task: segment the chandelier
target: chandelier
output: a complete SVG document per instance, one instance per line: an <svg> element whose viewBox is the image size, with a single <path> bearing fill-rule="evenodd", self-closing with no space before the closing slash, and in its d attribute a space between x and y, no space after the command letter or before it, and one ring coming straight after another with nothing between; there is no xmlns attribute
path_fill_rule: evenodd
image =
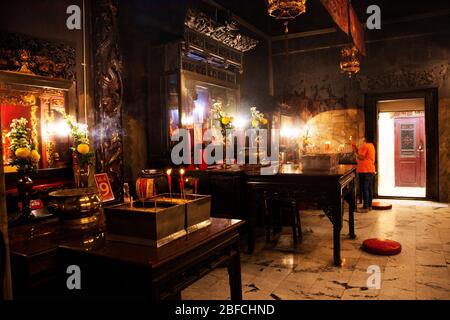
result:
<svg viewBox="0 0 450 320"><path fill-rule="evenodd" d="M278 19L292 19L306 12L306 0L296 0L298 1L290 0L268 0L268 11L269 15Z"/></svg>
<svg viewBox="0 0 450 320"><path fill-rule="evenodd" d="M354 46L348 46L341 49L341 55L340 68L342 73L347 73L349 77L353 77L352 76L360 71L360 62L359 53L358 49Z"/></svg>

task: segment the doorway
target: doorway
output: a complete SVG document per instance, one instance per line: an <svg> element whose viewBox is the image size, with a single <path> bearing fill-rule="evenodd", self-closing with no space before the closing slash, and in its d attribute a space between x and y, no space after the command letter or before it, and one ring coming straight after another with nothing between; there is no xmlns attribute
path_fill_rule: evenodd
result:
<svg viewBox="0 0 450 320"><path fill-rule="evenodd" d="M377 155L376 168L377 174L375 178L374 196L381 198L407 198L439 200L439 173L438 98L438 90L433 88L412 91L375 93L369 93L365 95L364 109L365 117L365 127L366 133L374 137L377 144Z"/></svg>
<svg viewBox="0 0 450 320"><path fill-rule="evenodd" d="M426 198L426 147L425 117L424 106L425 102L423 98L413 99L383 100L377 102L378 116L378 134L377 149L378 159L378 195L390 197L405 197Z"/></svg>

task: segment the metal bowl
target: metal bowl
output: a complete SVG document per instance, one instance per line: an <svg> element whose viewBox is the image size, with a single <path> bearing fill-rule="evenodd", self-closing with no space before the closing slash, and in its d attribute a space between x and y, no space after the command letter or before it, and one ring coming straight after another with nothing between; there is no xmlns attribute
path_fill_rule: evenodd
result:
<svg viewBox="0 0 450 320"><path fill-rule="evenodd" d="M50 200L48 206L49 212L58 216L62 220L73 220L91 217L98 213L101 206L101 200L99 195L95 189L87 188L89 189L68 189L60 190L49 193Z"/></svg>

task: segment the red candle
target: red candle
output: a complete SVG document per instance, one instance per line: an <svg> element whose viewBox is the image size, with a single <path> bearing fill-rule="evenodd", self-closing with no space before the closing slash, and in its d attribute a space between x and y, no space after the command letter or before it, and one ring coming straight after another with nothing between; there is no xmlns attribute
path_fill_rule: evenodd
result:
<svg viewBox="0 0 450 320"><path fill-rule="evenodd" d="M171 175L172 169L168 169L166 172L168 180L169 190L170 195L171 197L172 190L172 186Z"/></svg>
<svg viewBox="0 0 450 320"><path fill-rule="evenodd" d="M194 179L194 193L197 194L198 179Z"/></svg>
<svg viewBox="0 0 450 320"><path fill-rule="evenodd" d="M182 199L182 182L180 179L179 186L180 192L180 196Z"/></svg>
<svg viewBox="0 0 450 320"><path fill-rule="evenodd" d="M154 186L153 190L154 200L155 210L157 207L157 202L156 193L157 195L156 190L156 186Z"/></svg>
<svg viewBox="0 0 450 320"><path fill-rule="evenodd" d="M185 171L184 169L180 169L180 191L183 197L184 193L184 175Z"/></svg>

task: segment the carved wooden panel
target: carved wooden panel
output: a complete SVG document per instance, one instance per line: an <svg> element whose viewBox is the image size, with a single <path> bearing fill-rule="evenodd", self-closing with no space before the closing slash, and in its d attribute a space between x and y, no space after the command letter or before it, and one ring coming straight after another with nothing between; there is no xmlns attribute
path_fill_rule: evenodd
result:
<svg viewBox="0 0 450 320"><path fill-rule="evenodd" d="M401 124L400 127L400 149L401 157L416 157L416 153L415 146L416 148L415 131L416 133L415 123L410 123L412 124Z"/></svg>
<svg viewBox="0 0 450 320"><path fill-rule="evenodd" d="M75 48L65 44L50 42L45 40L33 38L29 36L12 33L0 32L0 70L21 72L26 73L55 78L70 80L75 80Z"/></svg>
<svg viewBox="0 0 450 320"><path fill-rule="evenodd" d="M450 64L446 63L433 66L430 66L418 69L414 69L407 67L393 70L388 72L370 75L359 75L358 78L361 84L361 88L365 91L377 91L388 90L435 87L440 87L448 74Z"/></svg>
<svg viewBox="0 0 450 320"><path fill-rule="evenodd" d="M93 13L94 21L95 67L95 114L96 132L95 136L96 154L96 166L97 172L102 172L107 173L111 183L112 188L116 198L121 198L123 191L123 144L122 121L122 103L123 95L122 72L122 59L119 48L118 41L118 31L117 0L96 0L94 3Z"/></svg>
<svg viewBox="0 0 450 320"><path fill-rule="evenodd" d="M186 41L187 47L184 51L195 50L199 50L207 54L209 59L210 58L216 57L225 62L230 63L238 67L242 68L243 61L243 53L236 50L228 47L215 40L212 39L204 35L194 31L187 28L186 27L184 35L184 40Z"/></svg>
<svg viewBox="0 0 450 320"><path fill-rule="evenodd" d="M229 83L235 85L237 82L236 73L232 72L218 68L203 62L195 61L191 60L187 58L183 57L182 60L182 69L188 71L196 73L200 75L206 76L213 79Z"/></svg>
<svg viewBox="0 0 450 320"><path fill-rule="evenodd" d="M205 35L230 47L242 52L248 51L254 48L258 43L258 41L249 37L243 35L237 32L238 28L237 23L233 21L223 25L219 24L204 13L189 9L186 15L185 25L189 28Z"/></svg>

